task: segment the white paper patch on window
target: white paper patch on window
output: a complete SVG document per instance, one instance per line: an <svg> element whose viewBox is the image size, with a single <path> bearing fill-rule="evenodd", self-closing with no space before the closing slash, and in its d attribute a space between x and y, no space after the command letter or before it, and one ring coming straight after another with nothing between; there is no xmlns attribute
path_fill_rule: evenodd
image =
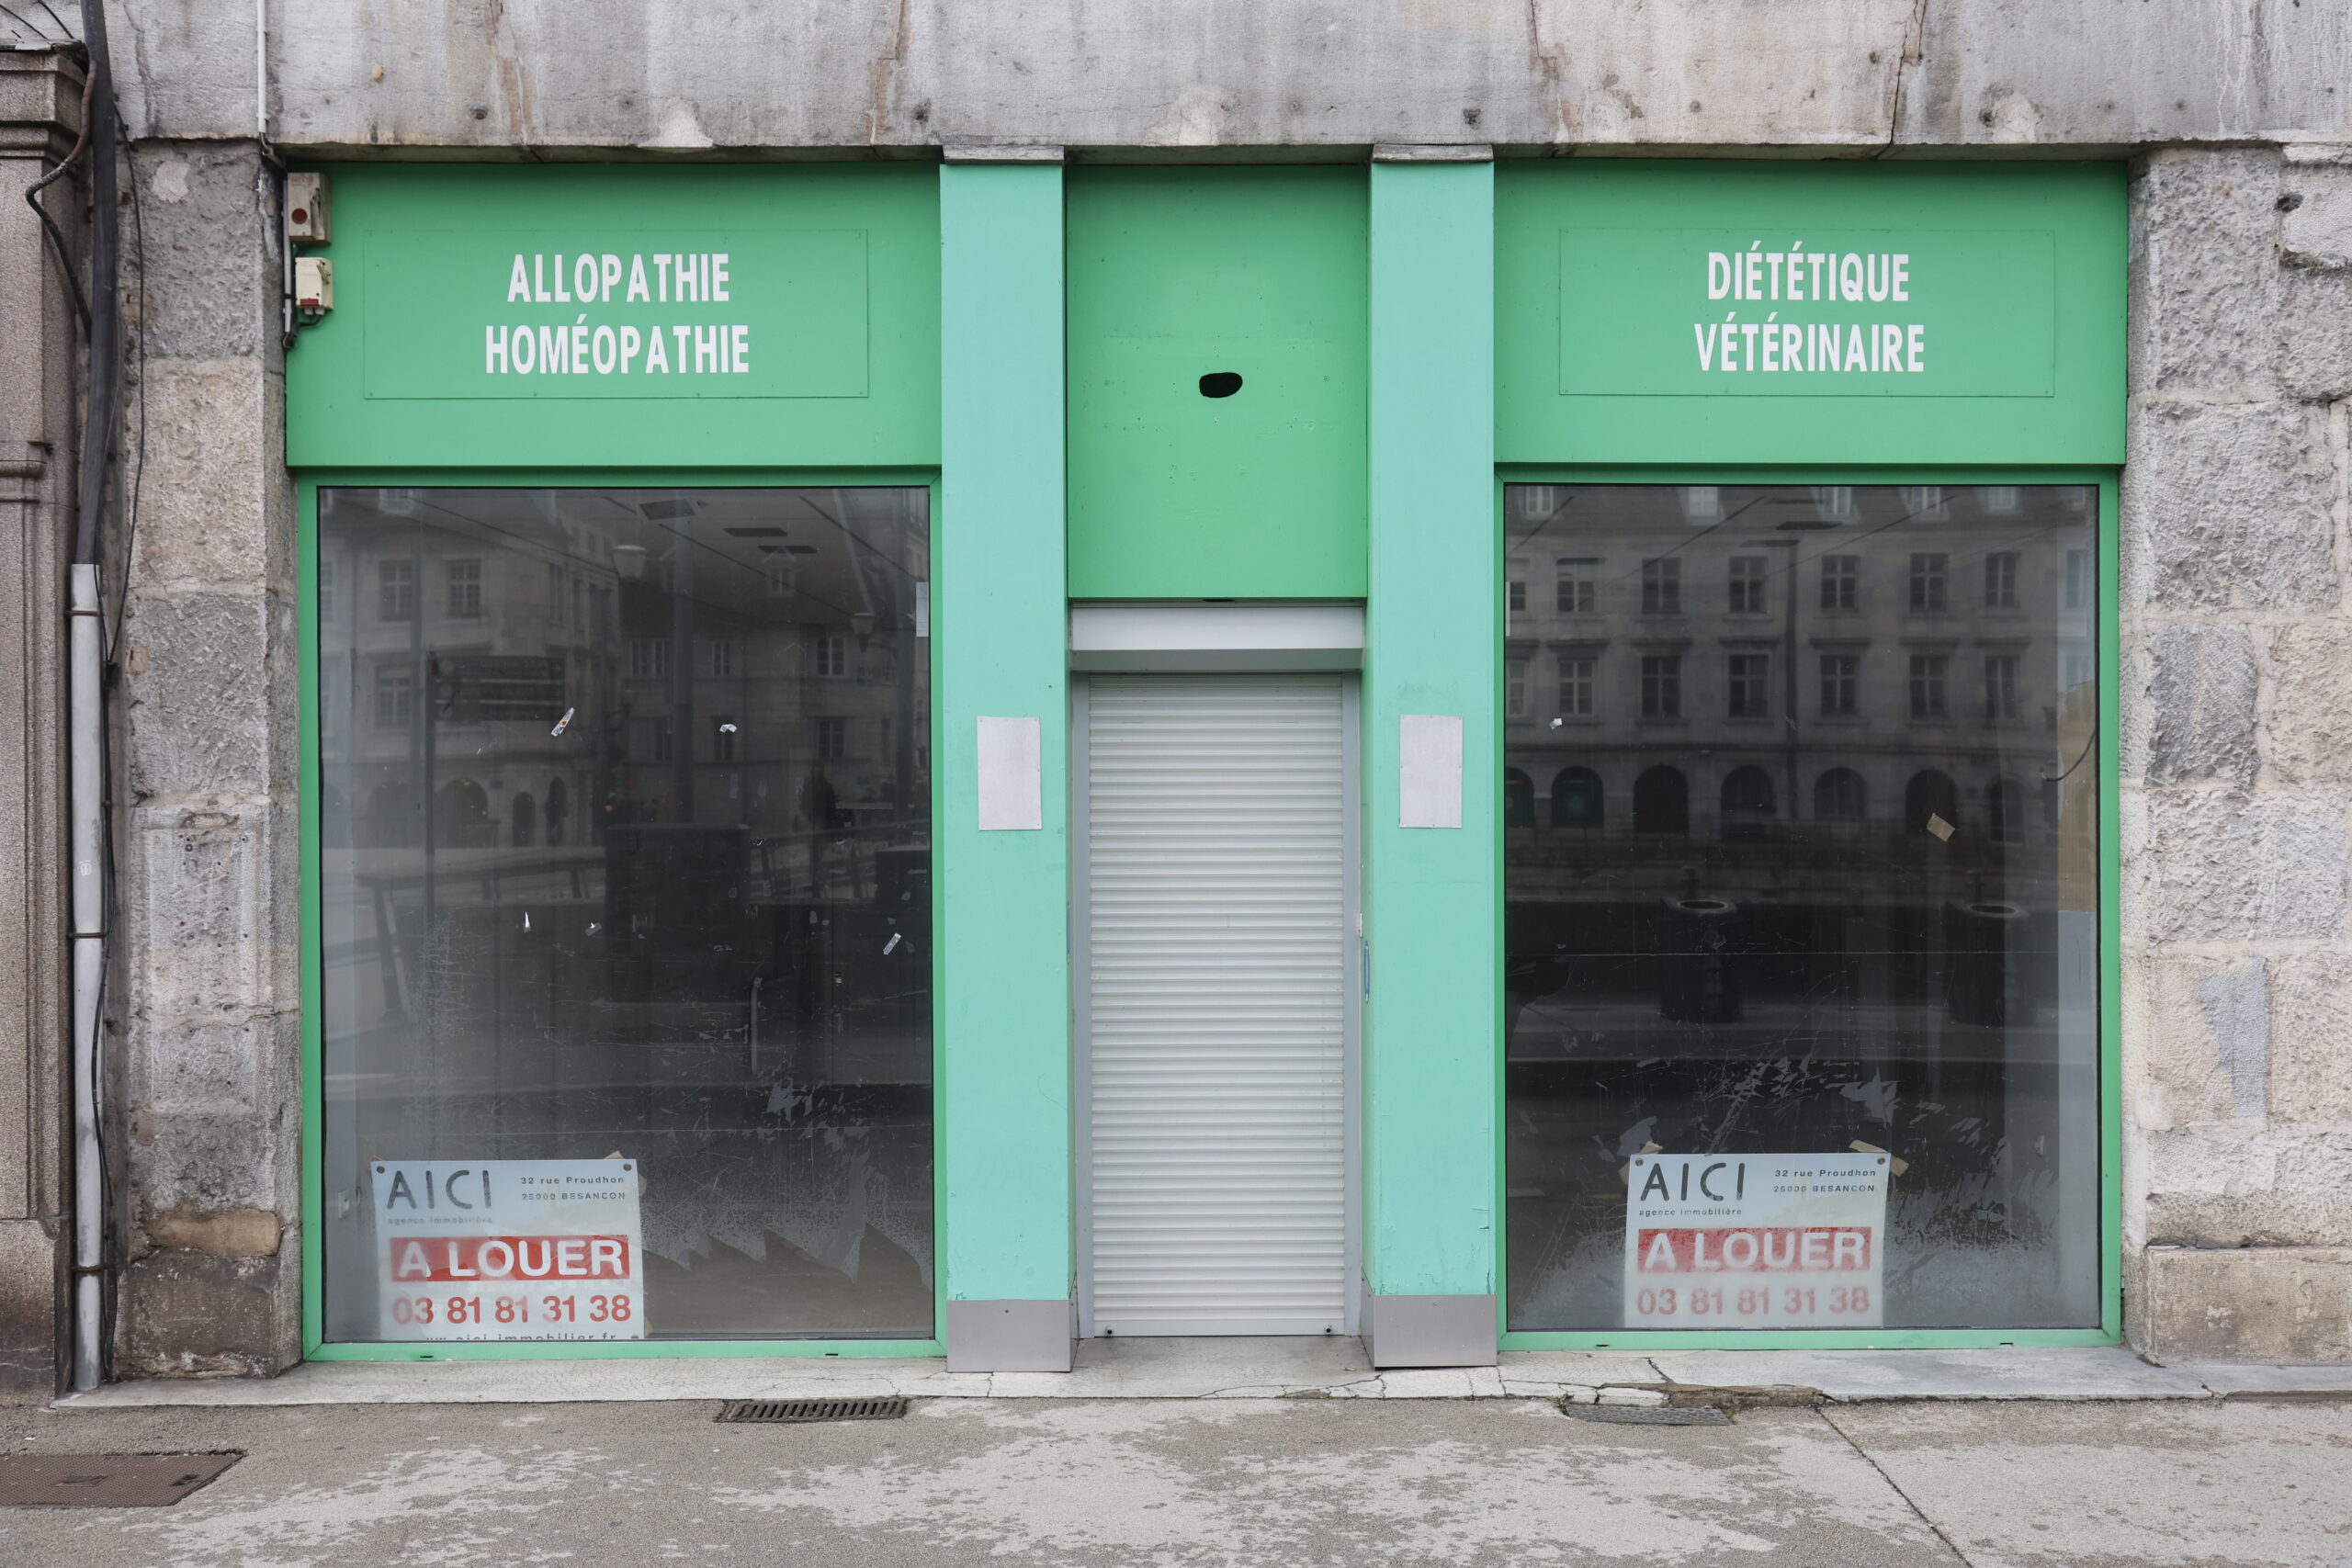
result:
<svg viewBox="0 0 2352 1568"><path fill-rule="evenodd" d="M1930 813L1926 823L1926 829L1939 840L1948 842L1957 831L1956 827L1938 814Z"/></svg>

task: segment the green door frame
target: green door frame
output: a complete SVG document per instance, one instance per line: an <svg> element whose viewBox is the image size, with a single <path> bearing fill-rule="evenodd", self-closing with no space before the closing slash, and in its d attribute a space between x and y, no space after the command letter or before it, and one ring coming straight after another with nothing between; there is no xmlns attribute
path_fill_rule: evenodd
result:
<svg viewBox="0 0 2352 1568"><path fill-rule="evenodd" d="M934 541L940 525L937 471L927 468L811 469L316 469L299 475L298 604L300 640L300 763L301 1043L301 1252L303 1356L310 1360L429 1361L762 1357L856 1358L941 1355L944 1342L941 1324L947 1223L940 1116L945 1038L941 942L933 942L933 1336L927 1339L814 1338L584 1341L325 1342L323 1338L322 952L321 887L318 583L318 493L322 489L348 486L524 488L610 486L692 488L922 486L931 490ZM929 748L939 758L940 706L934 695ZM940 770L933 766L933 807L936 847ZM932 690L938 692L938 637L932 637ZM939 552L933 547L934 602L940 599Z"/></svg>
<svg viewBox="0 0 2352 1568"><path fill-rule="evenodd" d="M1498 1325L1502 1350L1935 1348L2112 1345L2121 1339L2120 1122L2120 761L2117 478L2114 468L2094 467L1734 466L1626 467L1502 465L1495 483L1491 600L1499 604L1504 589L1503 486L1510 483L1743 484L2096 484L2099 494L2096 631L2098 654L2098 935L2100 1325L2095 1328L1510 1331L1508 1327L1508 1290L1498 1292ZM1507 1127L1502 1061L1508 1043L1498 1004L1495 1033L1497 1127ZM1505 649L1498 637L1491 652L1495 733L1501 734ZM1496 1213L1507 1214L1504 1141L1498 1134L1493 1150ZM1500 924L1504 833L1498 813L1492 839ZM1506 1222L1498 1275L1507 1281L1510 1238Z"/></svg>

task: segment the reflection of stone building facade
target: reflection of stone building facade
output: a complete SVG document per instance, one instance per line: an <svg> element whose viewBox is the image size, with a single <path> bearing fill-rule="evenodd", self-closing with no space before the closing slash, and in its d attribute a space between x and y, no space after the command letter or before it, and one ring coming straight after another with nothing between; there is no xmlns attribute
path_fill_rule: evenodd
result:
<svg viewBox="0 0 2352 1568"><path fill-rule="evenodd" d="M1998 849L2053 843L2062 795L2055 782L2088 737L2094 701L2095 491L2086 487L1602 487L1547 485L1511 487L1507 522L1506 819L1513 830L1587 841L1681 835L1713 845L1763 844L1778 835L1923 835L1939 818L1964 840Z"/></svg>
<svg viewBox="0 0 2352 1568"><path fill-rule="evenodd" d="M916 587L929 572L922 543L890 511L910 504L900 492L829 492L829 504L876 511L855 518L860 543L840 528L717 521L699 531L683 594L673 592L678 544L639 516L595 517L617 503L604 495L519 491L330 491L320 564L322 727L351 765L328 795L322 824L362 848L413 846L423 838L428 803L435 843L447 848L551 848L592 842L597 822L681 820L741 822L759 832L786 833L883 824L922 795L928 758ZM513 719L475 717L450 671L480 658L552 661L545 711ZM417 795L431 717L432 799ZM766 492L779 516L807 505L797 494ZM902 705L902 671L917 705ZM439 679L434 705L418 700Z"/></svg>

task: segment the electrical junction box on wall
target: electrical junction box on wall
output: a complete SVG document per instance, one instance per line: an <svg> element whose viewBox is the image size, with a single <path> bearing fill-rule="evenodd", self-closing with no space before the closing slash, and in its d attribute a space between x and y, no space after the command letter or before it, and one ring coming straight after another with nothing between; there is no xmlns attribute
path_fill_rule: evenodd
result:
<svg viewBox="0 0 2352 1568"><path fill-rule="evenodd" d="M292 243L327 243L331 237L328 180L325 175L297 173L287 175L285 207L288 239Z"/></svg>
<svg viewBox="0 0 2352 1568"><path fill-rule="evenodd" d="M295 262L295 301L297 310L305 322L315 322L334 308L334 285L333 264L324 258L302 257Z"/></svg>

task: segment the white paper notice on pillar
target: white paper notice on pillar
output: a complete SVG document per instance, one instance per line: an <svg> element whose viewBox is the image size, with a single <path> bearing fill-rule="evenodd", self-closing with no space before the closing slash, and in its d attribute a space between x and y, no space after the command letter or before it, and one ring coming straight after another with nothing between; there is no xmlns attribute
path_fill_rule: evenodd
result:
<svg viewBox="0 0 2352 1568"><path fill-rule="evenodd" d="M1026 830L1042 829L1042 753L1040 719L1033 716L980 716L978 720L978 824L979 830Z"/></svg>
<svg viewBox="0 0 2352 1568"><path fill-rule="evenodd" d="M1629 1164L1623 1317L1626 1328L1880 1327L1888 1162L1885 1154L1832 1154L1693 1155L1653 1154L1635 1156Z"/></svg>
<svg viewBox="0 0 2352 1568"><path fill-rule="evenodd" d="M634 1159L372 1162L374 1216L379 1269L379 1337L386 1340L602 1340L643 1338L647 1332L641 1274L639 1171Z"/></svg>
<svg viewBox="0 0 2352 1568"><path fill-rule="evenodd" d="M1459 716L1406 715L1400 716L1399 750L1399 827L1408 829L1460 829L1463 824L1464 720Z"/></svg>

